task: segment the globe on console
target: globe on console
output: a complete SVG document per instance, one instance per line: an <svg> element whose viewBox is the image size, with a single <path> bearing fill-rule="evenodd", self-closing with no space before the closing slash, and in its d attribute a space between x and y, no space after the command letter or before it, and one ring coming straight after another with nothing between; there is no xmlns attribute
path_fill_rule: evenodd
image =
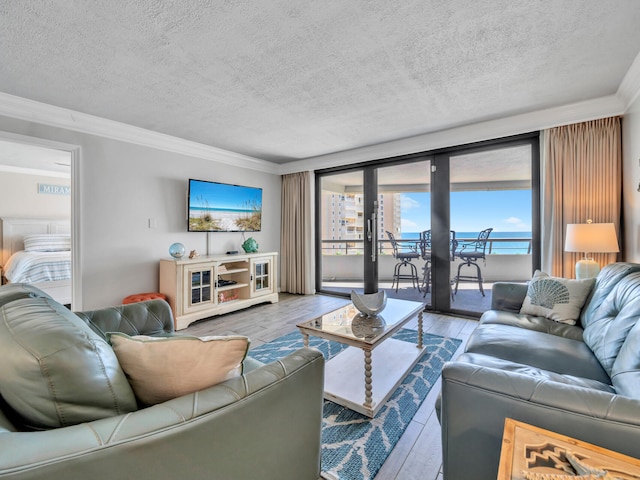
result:
<svg viewBox="0 0 640 480"><path fill-rule="evenodd" d="M186 251L184 245L180 243L175 243L170 246L169 251L170 255L174 258L178 259L183 257Z"/></svg>

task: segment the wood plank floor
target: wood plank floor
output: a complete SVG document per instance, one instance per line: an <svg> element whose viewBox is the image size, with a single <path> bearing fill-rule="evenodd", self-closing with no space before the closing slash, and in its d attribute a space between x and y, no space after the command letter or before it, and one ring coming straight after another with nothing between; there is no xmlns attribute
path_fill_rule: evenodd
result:
<svg viewBox="0 0 640 480"><path fill-rule="evenodd" d="M251 338L251 349L296 330L296 324L350 303L348 299L322 295L302 295L280 294L280 301L275 304L258 305L244 310L196 322L180 332L195 335L223 335L234 334L245 335ZM434 480L441 479L441 451L440 428L434 409L435 401L440 390L440 381L437 381L398 443L374 480ZM477 325L478 321L436 314L424 313L424 332L461 339L462 343L456 354L461 353L468 338ZM417 319L406 324L408 328L417 329Z"/></svg>

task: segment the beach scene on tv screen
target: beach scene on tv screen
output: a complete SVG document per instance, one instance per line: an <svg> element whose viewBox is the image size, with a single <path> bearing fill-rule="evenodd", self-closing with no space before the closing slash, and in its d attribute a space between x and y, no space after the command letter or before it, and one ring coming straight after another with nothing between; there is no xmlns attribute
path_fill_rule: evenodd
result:
<svg viewBox="0 0 640 480"><path fill-rule="evenodd" d="M261 227L262 190L258 188L191 180L190 184L189 205L189 231L259 231Z"/></svg>

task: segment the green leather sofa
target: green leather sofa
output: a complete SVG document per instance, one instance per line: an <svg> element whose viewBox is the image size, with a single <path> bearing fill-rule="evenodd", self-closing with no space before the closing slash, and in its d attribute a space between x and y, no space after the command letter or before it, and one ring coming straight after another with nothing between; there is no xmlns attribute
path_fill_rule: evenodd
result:
<svg viewBox="0 0 640 480"><path fill-rule="evenodd" d="M78 480L121 479L205 479L209 480L278 479L314 480L320 477L320 459L324 358L314 349L303 348L276 362L264 365L247 357L243 375L198 392L140 409L137 403L117 400L115 390L128 390L118 365L103 360L92 372L96 354L104 354L100 358L109 358L108 344L104 339L107 332L152 335L173 335L173 317L167 302L156 300L73 314L34 287L17 284L0 287L0 475L0 479L55 479ZM29 383L42 378L12 378L27 362L38 366L36 377L46 375L51 384L45 392L29 388ZM55 428L33 427L38 420L23 415L29 411L25 404L72 425ZM68 350L58 349L56 336L63 336L73 330L73 340L91 347L64 346L75 355L72 365L66 357ZM77 369L77 352L87 357L87 368ZM95 415L94 420L75 423L72 419ZM54 408L47 410L53 398ZM66 403L57 399L68 396Z"/></svg>
<svg viewBox="0 0 640 480"><path fill-rule="evenodd" d="M559 323L543 317L519 313L527 292L527 285L506 282L493 284L492 309L484 313L467 343L465 352L443 367L441 396L436 406L442 428L443 476L445 480L473 479L481 480L495 479L498 473L505 418L510 418L640 459L640 264L619 262L611 264L602 269L575 325Z"/></svg>

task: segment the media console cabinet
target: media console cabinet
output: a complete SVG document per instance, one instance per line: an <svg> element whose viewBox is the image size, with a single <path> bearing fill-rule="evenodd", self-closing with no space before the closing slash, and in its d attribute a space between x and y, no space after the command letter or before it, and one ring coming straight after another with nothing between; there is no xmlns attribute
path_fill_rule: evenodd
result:
<svg viewBox="0 0 640 480"><path fill-rule="evenodd" d="M166 295L173 311L176 330L184 329L191 323L197 320L234 311L257 304L269 302L274 303L278 301L276 263L278 254L274 252L264 253L201 256L193 259L161 259L160 264L160 292Z"/></svg>

